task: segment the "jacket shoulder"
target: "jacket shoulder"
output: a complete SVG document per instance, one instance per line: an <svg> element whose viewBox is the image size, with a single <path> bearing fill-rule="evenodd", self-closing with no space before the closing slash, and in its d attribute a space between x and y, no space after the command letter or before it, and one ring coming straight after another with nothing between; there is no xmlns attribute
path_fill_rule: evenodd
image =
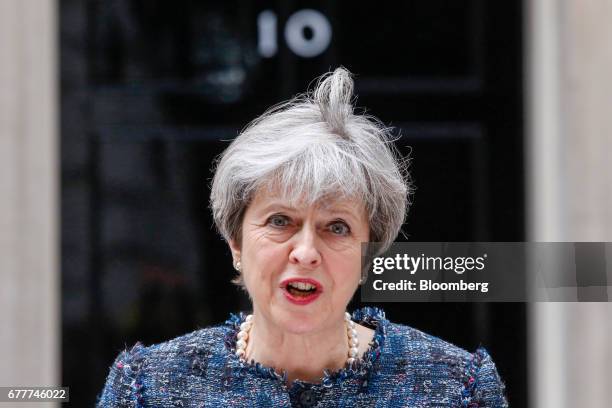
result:
<svg viewBox="0 0 612 408"><path fill-rule="evenodd" d="M425 362L438 361L453 364L459 364L468 362L471 357L471 353L453 344L409 326L395 323L389 323L387 331L387 340L390 348L396 352L403 355L409 355L413 360Z"/></svg>
<svg viewBox="0 0 612 408"><path fill-rule="evenodd" d="M220 353L223 349L228 331L226 326L219 325L200 329L177 337L167 341L149 346L145 348L146 352L145 356L148 368L153 368L157 366L166 364L169 362L176 363L177 359L188 357L192 357L197 354L201 354L201 357L210 357L216 353Z"/></svg>
<svg viewBox="0 0 612 408"><path fill-rule="evenodd" d="M455 396L462 406L503 408L508 406L505 395L505 386L490 355L484 347L479 347L472 353L439 338L402 324L390 323L388 327L387 341L390 352L397 356L396 367L401 369L405 373L411 373L423 381L419 381L433 390L442 387L447 389L448 385L453 384L453 388L460 390Z"/></svg>
<svg viewBox="0 0 612 408"><path fill-rule="evenodd" d="M161 343L146 346L139 342L119 353L112 364L103 389L97 400L97 407L116 407L139 406L143 403L145 391L144 382L151 383L164 378L171 378L185 377L195 373L203 373L213 361L221 362L223 349L228 331L227 326L220 325L201 329L192 332Z"/></svg>

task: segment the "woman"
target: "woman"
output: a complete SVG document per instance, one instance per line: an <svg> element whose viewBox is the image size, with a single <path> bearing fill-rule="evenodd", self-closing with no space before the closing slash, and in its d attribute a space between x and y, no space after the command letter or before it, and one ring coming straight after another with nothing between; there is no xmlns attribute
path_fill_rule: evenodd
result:
<svg viewBox="0 0 612 408"><path fill-rule="evenodd" d="M353 83L348 72L341 67L320 80L314 92L274 108L255 120L231 143L218 162L212 186L211 205L217 227L230 246L238 276L234 282L244 287L252 302L253 312L233 315L222 325L203 329L148 348L138 344L120 354L112 366L98 405L102 406L160 406L389 407L507 407L502 383L490 357L483 348L472 354L412 328L389 322L381 309L367 307L347 314L347 305L361 282L361 242L382 242L385 249L393 242L405 217L408 189L406 167L393 147L388 130L371 117L354 113L351 103Z"/></svg>

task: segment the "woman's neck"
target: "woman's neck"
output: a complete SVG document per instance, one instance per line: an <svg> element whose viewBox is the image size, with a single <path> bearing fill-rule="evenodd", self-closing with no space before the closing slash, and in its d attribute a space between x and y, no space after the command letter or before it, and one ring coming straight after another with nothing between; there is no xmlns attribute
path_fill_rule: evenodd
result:
<svg viewBox="0 0 612 408"><path fill-rule="evenodd" d="M264 318L255 314L247 343L246 354L247 361L254 360L266 366L272 367L278 372L287 371L288 386L296 379L311 382L318 382L322 379L324 368L333 371L343 368L348 357L349 347L345 321L340 319L328 328L319 332L299 334L289 333L267 322Z"/></svg>

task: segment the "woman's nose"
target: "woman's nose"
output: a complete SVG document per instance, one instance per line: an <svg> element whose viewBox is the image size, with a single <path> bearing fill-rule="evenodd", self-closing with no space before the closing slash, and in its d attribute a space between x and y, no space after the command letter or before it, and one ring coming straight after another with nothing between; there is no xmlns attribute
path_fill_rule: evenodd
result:
<svg viewBox="0 0 612 408"><path fill-rule="evenodd" d="M289 256L291 263L298 264L303 267L311 269L317 268L321 262L321 256L318 247L316 232L314 228L312 227L303 226L301 229L293 238L295 242Z"/></svg>

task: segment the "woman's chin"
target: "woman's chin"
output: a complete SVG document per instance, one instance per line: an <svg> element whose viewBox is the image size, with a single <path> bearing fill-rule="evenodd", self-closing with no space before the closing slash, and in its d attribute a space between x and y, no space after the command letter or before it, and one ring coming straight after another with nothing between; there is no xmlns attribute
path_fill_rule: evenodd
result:
<svg viewBox="0 0 612 408"><path fill-rule="evenodd" d="M277 325L283 328L284 331L295 334L302 334L316 331L322 327L324 323L321 318L321 314L313 310L306 311L294 310L291 308L281 308L276 315L278 320Z"/></svg>
<svg viewBox="0 0 612 408"><path fill-rule="evenodd" d="M320 326L314 322L303 322L289 321L287 322L283 322L282 326L285 332L293 334L302 334L311 333L317 330Z"/></svg>

